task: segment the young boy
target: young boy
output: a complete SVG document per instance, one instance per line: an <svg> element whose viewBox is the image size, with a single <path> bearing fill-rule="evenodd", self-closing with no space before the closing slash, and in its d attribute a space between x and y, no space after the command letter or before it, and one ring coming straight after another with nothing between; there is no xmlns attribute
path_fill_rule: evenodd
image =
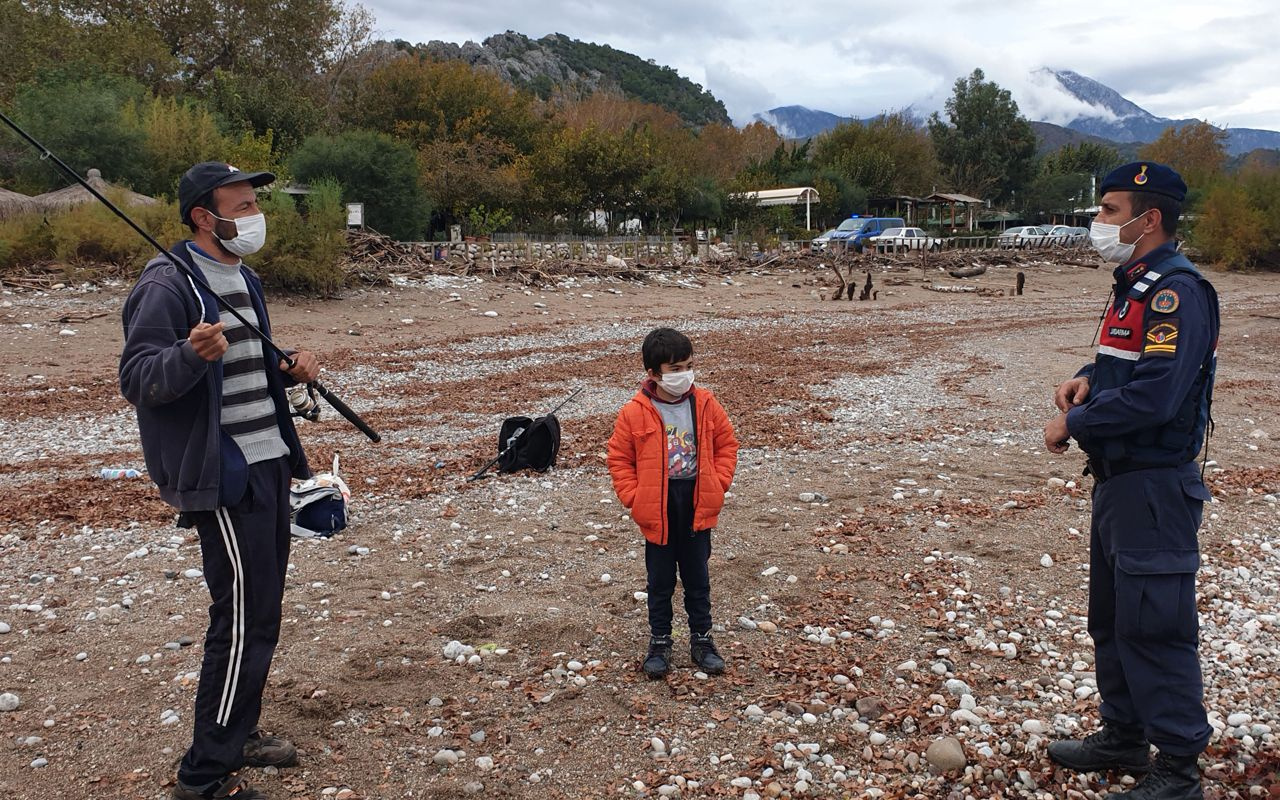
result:
<svg viewBox="0 0 1280 800"><path fill-rule="evenodd" d="M672 602L678 570L684 589L684 602L691 630L690 655L697 667L710 674L722 673L726 665L713 643L708 562L711 551L711 529L715 527L736 467L738 443L724 409L709 390L693 386L692 344L686 336L671 328L657 328L648 334L641 349L646 378L637 394L620 410L608 447L608 466L616 493L645 536L650 642L643 670L652 679L669 673L672 644Z"/></svg>

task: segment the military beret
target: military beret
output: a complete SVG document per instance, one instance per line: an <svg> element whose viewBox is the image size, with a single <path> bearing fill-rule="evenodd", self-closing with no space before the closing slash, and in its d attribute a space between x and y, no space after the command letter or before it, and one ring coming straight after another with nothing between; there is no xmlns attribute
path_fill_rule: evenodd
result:
<svg viewBox="0 0 1280 800"><path fill-rule="evenodd" d="M1100 186L1100 194L1105 194L1112 191L1149 192L1166 196L1180 202L1184 201L1187 191L1187 186L1179 174L1168 166L1153 162L1134 162L1116 168L1106 175Z"/></svg>

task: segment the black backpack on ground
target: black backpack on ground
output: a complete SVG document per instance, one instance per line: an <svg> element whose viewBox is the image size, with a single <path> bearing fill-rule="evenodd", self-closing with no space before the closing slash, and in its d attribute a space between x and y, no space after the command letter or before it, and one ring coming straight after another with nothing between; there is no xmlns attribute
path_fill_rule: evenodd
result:
<svg viewBox="0 0 1280 800"><path fill-rule="evenodd" d="M560 445L561 434L559 421L554 413L534 419L524 416L507 418L501 426L498 441L498 449L501 456L498 462L498 472L511 473L526 469L532 469L538 472L545 472L555 465Z"/></svg>

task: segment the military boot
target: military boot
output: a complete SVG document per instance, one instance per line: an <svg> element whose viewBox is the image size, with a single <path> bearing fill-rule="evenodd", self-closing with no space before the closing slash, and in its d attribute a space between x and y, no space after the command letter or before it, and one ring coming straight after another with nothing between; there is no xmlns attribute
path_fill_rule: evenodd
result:
<svg viewBox="0 0 1280 800"><path fill-rule="evenodd" d="M1056 741L1049 744L1048 753L1051 759L1059 765L1078 772L1117 770L1127 772L1147 772L1150 768L1150 746L1139 729L1124 729L1112 723L1104 723L1104 728L1080 740Z"/></svg>
<svg viewBox="0 0 1280 800"><path fill-rule="evenodd" d="M1119 795L1130 800L1204 800L1197 756L1180 757L1159 753L1156 758L1150 772L1134 789Z"/></svg>

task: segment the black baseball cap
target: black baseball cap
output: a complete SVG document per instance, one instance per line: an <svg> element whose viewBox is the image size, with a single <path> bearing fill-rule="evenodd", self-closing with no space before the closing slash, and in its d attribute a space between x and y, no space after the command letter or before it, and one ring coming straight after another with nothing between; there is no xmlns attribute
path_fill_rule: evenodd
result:
<svg viewBox="0 0 1280 800"><path fill-rule="evenodd" d="M218 187L231 183L247 181L255 188L272 183L275 179L275 174L265 171L243 172L228 164L220 162L203 162L193 165L180 179L178 194L181 218L184 223L191 224L190 213L200 199Z"/></svg>

